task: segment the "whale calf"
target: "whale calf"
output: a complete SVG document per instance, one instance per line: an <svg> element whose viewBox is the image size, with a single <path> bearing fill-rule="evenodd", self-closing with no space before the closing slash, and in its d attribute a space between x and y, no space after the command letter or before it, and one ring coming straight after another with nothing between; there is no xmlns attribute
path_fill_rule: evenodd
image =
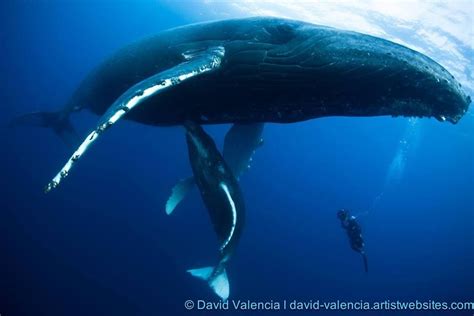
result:
<svg viewBox="0 0 474 316"><path fill-rule="evenodd" d="M240 178L241 174L249 168L253 158L252 158L257 148L263 144L263 135L264 123L255 123L253 124L234 124L226 134L224 142L223 157L233 174L237 180ZM187 194L195 185L194 177L190 177L179 180L177 184L172 188L172 192L166 203L165 210L168 215L170 215Z"/></svg>
<svg viewBox="0 0 474 316"><path fill-rule="evenodd" d="M28 124L50 127L64 139L71 139L75 134L69 121L70 114L86 108L102 117L57 175L46 187L46 191L52 190L68 175L71 168L103 132L123 117L144 124L163 126L178 125L191 121L200 124L237 123L244 124L269 122L288 123L329 116L404 116L433 117L441 121L458 122L467 110L471 100L459 83L446 69L425 55L393 42L364 34L280 18L256 17L194 24L165 31L127 46L117 52L103 62L85 78L64 108L56 112L40 112L27 114L15 120L13 124Z"/></svg>
<svg viewBox="0 0 474 316"><path fill-rule="evenodd" d="M218 264L214 267L209 267L187 270L191 275L204 279L219 297L225 301L229 296L229 284L225 268L237 244L244 224L245 208L241 191L237 181L232 171L216 147L214 141L204 131L201 126L191 122L185 123L189 157L195 181L198 187L205 205L208 210L211 220L220 243L220 258Z"/></svg>

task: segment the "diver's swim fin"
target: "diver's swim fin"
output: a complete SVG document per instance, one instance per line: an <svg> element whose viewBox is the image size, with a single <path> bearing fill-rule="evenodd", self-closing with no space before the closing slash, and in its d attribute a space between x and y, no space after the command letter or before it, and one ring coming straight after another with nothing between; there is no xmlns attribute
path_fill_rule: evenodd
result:
<svg viewBox="0 0 474 316"><path fill-rule="evenodd" d="M181 180L173 187L172 192L170 196L167 201L165 210L167 215L171 215L174 210L176 207L188 193L194 186L195 182L194 177L192 176Z"/></svg>
<svg viewBox="0 0 474 316"><path fill-rule="evenodd" d="M227 301L230 292L229 287L229 283L225 269L222 269L219 274L213 275L215 268L213 267L204 267L206 268L192 269L188 270L187 272L196 277L207 281L209 285L213 290L224 302Z"/></svg>
<svg viewBox="0 0 474 316"><path fill-rule="evenodd" d="M204 51L188 57L187 61L181 63L171 68L156 74L139 82L127 90L120 96L114 102L100 119L97 125L87 136L56 176L49 182L44 191L48 192L57 187L61 182L69 173L71 169L90 147L102 134L106 130L118 121L131 110L140 105L148 98L178 85L182 82L203 74L211 72L219 68L223 59L225 52L224 47L211 47Z"/></svg>
<svg viewBox="0 0 474 316"><path fill-rule="evenodd" d="M368 273L368 263L367 256L364 252L362 253L361 254L363 258L365 272Z"/></svg>
<svg viewBox="0 0 474 316"><path fill-rule="evenodd" d="M15 118L9 123L9 127L26 126L33 126L38 127L49 128L53 130L63 141L67 145L72 147L78 144L80 139L74 128L71 123L68 117L64 115L61 111L56 112L34 112L25 114Z"/></svg>

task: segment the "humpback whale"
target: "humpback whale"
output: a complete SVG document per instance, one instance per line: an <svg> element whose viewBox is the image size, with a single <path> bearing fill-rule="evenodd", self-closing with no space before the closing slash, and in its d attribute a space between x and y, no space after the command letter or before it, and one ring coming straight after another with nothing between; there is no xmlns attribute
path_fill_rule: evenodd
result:
<svg viewBox="0 0 474 316"><path fill-rule="evenodd" d="M458 122L467 110L471 100L459 83L446 69L425 55L393 42L364 34L280 18L257 17L194 24L165 31L124 47L102 63L85 78L64 108L56 112L40 112L27 114L14 121L12 125L27 124L50 127L64 139L72 139L75 133L69 121L69 115L82 109L88 109L102 117L60 171L46 187L46 192L56 188L91 145L111 126L123 117L144 124L163 126L180 125L187 121L203 124L233 123L244 124L269 122L288 123L329 116L402 116L433 117L441 121Z"/></svg>
<svg viewBox="0 0 474 316"><path fill-rule="evenodd" d="M187 270L190 274L207 281L209 285L219 297L225 301L229 295L229 284L225 267L231 256L239 239L244 222L245 208L240 188L233 173L216 147L211 137L205 133L201 126L191 122L185 123L189 157L195 181L198 187L209 214L220 243L220 258L218 264L214 267L209 267Z"/></svg>
<svg viewBox="0 0 474 316"><path fill-rule="evenodd" d="M225 136L223 152L223 157L235 177L238 180L243 172L250 168L250 163L252 162L252 158L257 148L263 144L263 140L262 136L264 125L263 123L256 123L252 124L234 124ZM176 207L194 186L195 185L193 176L180 180L173 188L170 196L166 203L165 211L169 215L173 212Z"/></svg>

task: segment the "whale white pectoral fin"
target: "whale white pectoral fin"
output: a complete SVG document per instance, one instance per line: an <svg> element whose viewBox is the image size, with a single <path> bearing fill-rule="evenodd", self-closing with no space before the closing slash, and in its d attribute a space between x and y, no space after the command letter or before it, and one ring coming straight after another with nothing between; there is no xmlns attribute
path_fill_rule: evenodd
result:
<svg viewBox="0 0 474 316"><path fill-rule="evenodd" d="M195 181L193 176L180 180L172 189L172 192L166 203L166 208L165 206L166 214L170 216L176 207L184 198L188 193L194 186L195 185Z"/></svg>
<svg viewBox="0 0 474 316"><path fill-rule="evenodd" d="M230 293L228 277L225 269L222 269L221 273L211 278L214 268L212 267L204 267L206 268L194 269L188 270L187 272L196 277L207 281L209 285L213 290L223 301L227 301Z"/></svg>
<svg viewBox="0 0 474 316"><path fill-rule="evenodd" d="M57 187L60 183L68 174L70 170L73 166L106 129L113 125L132 109L140 105L143 101L151 96L177 85L184 81L199 75L210 72L219 68L225 52L223 47L212 47L199 54L194 55L191 59L165 71L161 72L142 81L136 84L123 93L109 108L101 118L95 129L89 134L60 171L46 187L44 191L48 192Z"/></svg>
<svg viewBox="0 0 474 316"><path fill-rule="evenodd" d="M257 148L261 147L263 143L262 137L264 125L263 123L256 123L252 124L234 124L226 134L224 144L223 155L224 159L237 179L248 169L252 161L252 158Z"/></svg>

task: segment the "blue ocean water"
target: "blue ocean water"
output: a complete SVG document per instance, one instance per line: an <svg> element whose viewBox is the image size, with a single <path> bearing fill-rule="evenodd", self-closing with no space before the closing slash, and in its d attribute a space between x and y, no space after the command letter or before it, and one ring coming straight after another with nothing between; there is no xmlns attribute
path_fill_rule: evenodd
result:
<svg viewBox="0 0 474 316"><path fill-rule="evenodd" d="M185 300L218 301L205 283L191 277L185 271L190 268L210 265L217 260L217 242L205 208L196 189L170 217L164 213L164 204L175 181L191 174L183 131L181 127L156 128L123 121L106 134L57 191L45 195L42 189L72 152L50 131L32 128L10 129L5 126L15 116L27 112L60 108L89 71L116 49L132 41L168 28L202 20L202 15L190 16L157 1L7 1L2 3L1 13L0 94L2 113L0 117L1 158L0 261L0 315L207 315L209 311L185 310ZM426 119L386 118L327 118L286 125L267 124L264 134L264 145L258 149L251 168L241 179L247 210L247 220L240 244L228 268L232 299L259 302L305 301L401 301L474 302L474 117L469 114L456 125ZM338 208L347 208L357 215L362 226L369 260L369 274L364 273L360 256L352 251L336 217ZM74 124L83 135L97 122L97 116L84 112L74 115ZM207 130L221 148L228 126L208 126ZM230 309L225 315L259 315L263 311L237 311ZM280 310L279 314L290 315L296 311ZM321 311L306 311L298 314L325 313ZM427 315L452 314L429 311ZM362 312L346 311L347 316ZM459 314L472 315L471 310Z"/></svg>

